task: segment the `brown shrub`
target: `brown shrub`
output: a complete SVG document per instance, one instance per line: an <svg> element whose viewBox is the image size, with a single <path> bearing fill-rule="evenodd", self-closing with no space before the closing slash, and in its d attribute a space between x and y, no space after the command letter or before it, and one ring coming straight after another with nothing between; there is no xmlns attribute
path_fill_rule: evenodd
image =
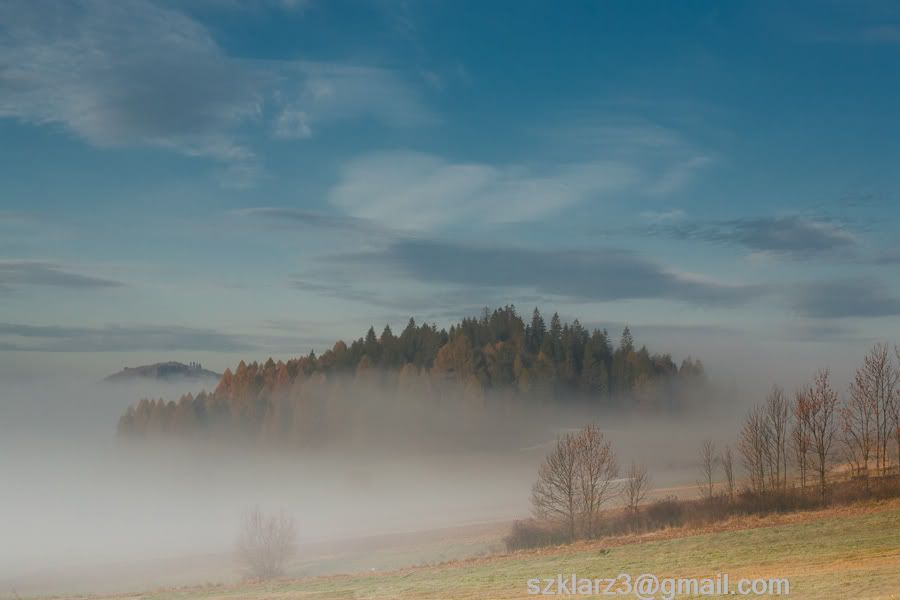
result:
<svg viewBox="0 0 900 600"><path fill-rule="evenodd" d="M532 520L518 520L513 523L510 533L504 539L507 551L512 552L519 550L529 549L563 544L570 541L567 531L563 528L553 524Z"/></svg>

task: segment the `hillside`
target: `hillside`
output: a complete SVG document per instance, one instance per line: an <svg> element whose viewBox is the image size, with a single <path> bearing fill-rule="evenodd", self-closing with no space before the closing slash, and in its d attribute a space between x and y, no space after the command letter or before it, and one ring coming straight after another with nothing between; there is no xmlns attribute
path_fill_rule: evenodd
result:
<svg viewBox="0 0 900 600"><path fill-rule="evenodd" d="M180 379L191 379L198 380L202 379L217 380L221 377L221 374L205 369L198 363L192 363L186 364L173 361L169 361L135 367L126 367L122 370L105 378L104 381L113 382L125 382L137 380L145 380L170 381Z"/></svg>
<svg viewBox="0 0 900 600"><path fill-rule="evenodd" d="M314 599L349 598L426 600L491 598L496 600L527 598L527 580L574 573L583 577L616 577L622 572L635 576L646 573L664 577L710 577L727 572L732 585L742 578L788 578L791 598L823 600L842 598L868 599L893 598L900 587L900 551L895 536L900 526L900 500L890 500L802 513L738 518L700 531L673 529L640 536L610 538L535 551L457 561L387 572L278 581L266 584L224 585L154 591L108 598L139 600L160 600L297 598Z"/></svg>
<svg viewBox="0 0 900 600"><path fill-rule="evenodd" d="M578 320L564 324L556 313L548 326L537 308L527 323L511 305L463 320L446 330L431 324L417 325L412 317L398 337L386 326L379 337L372 326L366 335L348 344L341 340L319 357L314 353L287 361L241 362L233 371L227 368L214 391L183 395L179 400L145 399L130 407L119 423L119 433L129 436L164 434L191 435L202 433L226 434L281 443L308 445L347 437L358 439L360 433L388 434L418 432L431 439L443 437L461 443L460 432L498 424L487 417L493 416L512 428L523 407L584 406L599 410L679 411L705 397L705 374L701 362L686 358L678 366L670 354L652 353L644 346L638 347L627 326L616 345L606 330L584 328Z"/></svg>

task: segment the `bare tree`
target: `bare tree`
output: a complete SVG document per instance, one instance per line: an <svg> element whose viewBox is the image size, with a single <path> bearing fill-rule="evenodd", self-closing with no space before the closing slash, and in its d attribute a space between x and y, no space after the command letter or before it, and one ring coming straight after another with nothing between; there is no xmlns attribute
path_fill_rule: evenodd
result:
<svg viewBox="0 0 900 600"><path fill-rule="evenodd" d="M900 474L900 385L898 385L898 389L896 389L890 404L889 411L891 418L897 448L898 470L898 474ZM897 367L900 371L900 347L895 346L895 354L897 361Z"/></svg>
<svg viewBox="0 0 900 600"><path fill-rule="evenodd" d="M249 577L265 580L280 576L284 571L285 563L295 554L297 532L293 519L283 511L273 515L265 515L258 506L244 517L237 545L238 557L244 565Z"/></svg>
<svg viewBox="0 0 900 600"><path fill-rule="evenodd" d="M757 405L750 409L740 432L738 443L738 449L745 467L749 475L750 488L756 494L764 493L767 489L768 477L767 479L768 466L771 462L768 453L770 448L768 427L765 412L762 406Z"/></svg>
<svg viewBox="0 0 900 600"><path fill-rule="evenodd" d="M697 483L702 497L708 501L713 499L714 495L714 490L715 468L717 460L715 445L711 440L707 439L701 443L700 455L703 480Z"/></svg>
<svg viewBox="0 0 900 600"><path fill-rule="evenodd" d="M864 358L863 364L857 371L851 384L850 415L853 419L851 432L851 442L854 449L854 456L858 461L863 450L862 443L868 445L866 454L867 458L874 450L875 470L884 473L889 465L888 444L894 432L893 406L900 382L900 370L895 366L886 344L876 344ZM864 426L872 431L864 431ZM866 423L858 422L864 418Z"/></svg>
<svg viewBox="0 0 900 600"><path fill-rule="evenodd" d="M779 386L774 385L766 398L766 423L768 448L765 453L769 464L769 478L772 489L785 489L787 482L787 444L789 421L789 407L783 391Z"/></svg>
<svg viewBox="0 0 900 600"><path fill-rule="evenodd" d="M795 394L794 401L792 405L793 425L791 436L792 448L799 472L801 489L805 491L809 462L809 455L811 444L809 428L809 419L810 401L806 390L797 390Z"/></svg>
<svg viewBox="0 0 900 600"><path fill-rule="evenodd" d="M726 482L726 490L729 501L733 501L735 493L735 482L734 473L733 454L730 446L725 446L719 459L722 465Z"/></svg>
<svg viewBox="0 0 900 600"><path fill-rule="evenodd" d="M827 480L827 474L832 458L833 445L836 434L835 414L838 403L838 398L829 381L829 371L825 369L818 372L811 387L808 392L809 402L809 410L807 414L807 426L811 443L813 462L813 467L818 476L819 487L822 503L826 504Z"/></svg>
<svg viewBox="0 0 900 600"><path fill-rule="evenodd" d="M597 516L602 506L612 493L613 480L618 476L618 464L609 442L605 440L603 434L596 425L588 425L577 435L577 475L580 506L586 537L594 537L597 532Z"/></svg>
<svg viewBox="0 0 900 600"><path fill-rule="evenodd" d="M632 518L636 517L639 505L643 502L649 490L650 481L648 473L645 465L636 463L633 460L626 474L626 480L624 486L624 498L626 507Z"/></svg>
<svg viewBox="0 0 900 600"><path fill-rule="evenodd" d="M878 445L876 438L877 427L876 422L876 400L872 393L871 382L864 367L857 370L855 377L850 386L850 396L840 411L840 425L841 439L848 459L853 468L856 475L865 477L868 488L868 482L869 464L872 452L876 451L876 470L879 466L877 451Z"/></svg>
<svg viewBox="0 0 900 600"><path fill-rule="evenodd" d="M578 471L579 445L575 435L568 433L557 439L556 445L539 469L538 478L532 489L532 503L535 516L544 519L560 521L565 525L569 539L574 541L576 533L576 518L579 507L579 486Z"/></svg>

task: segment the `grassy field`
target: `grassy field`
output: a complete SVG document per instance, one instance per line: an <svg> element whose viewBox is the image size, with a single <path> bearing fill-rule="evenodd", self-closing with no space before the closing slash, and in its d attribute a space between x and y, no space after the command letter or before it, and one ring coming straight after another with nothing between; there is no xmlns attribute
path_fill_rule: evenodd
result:
<svg viewBox="0 0 900 600"><path fill-rule="evenodd" d="M612 577L620 573L653 573L661 577L705 577L728 572L732 582L744 577L789 577L792 598L815 599L848 598L900 598L900 499L811 512L732 520L697 531L671 530L644 535L609 539L541 550L481 558L379 573L312 578L263 584L162 590L107 598L138 600L212 600L239 599L260 600L291 599L313 600L364 599L376 600L393 598L449 600L478 599L507 599L528 597L525 582L530 578L572 573L587 577Z"/></svg>

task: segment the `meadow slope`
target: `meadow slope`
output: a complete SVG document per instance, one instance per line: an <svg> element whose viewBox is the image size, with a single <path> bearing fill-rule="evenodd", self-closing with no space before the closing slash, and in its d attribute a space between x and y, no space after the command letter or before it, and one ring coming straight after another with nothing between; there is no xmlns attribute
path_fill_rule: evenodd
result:
<svg viewBox="0 0 900 600"><path fill-rule="evenodd" d="M290 580L261 584L184 588L106 597L102 600L269 600L284 599L321 600L353 599L379 600L396 598L446 600L527 598L526 580L568 572L590 577L611 577L621 573L653 573L663 577L702 577L728 572L733 582L742 577L789 577L792 599L816 599L849 598L888 599L900 597L900 499L793 514L738 518L699 530L668 530L645 535L612 538L540 550L457 561L385 572Z"/></svg>

